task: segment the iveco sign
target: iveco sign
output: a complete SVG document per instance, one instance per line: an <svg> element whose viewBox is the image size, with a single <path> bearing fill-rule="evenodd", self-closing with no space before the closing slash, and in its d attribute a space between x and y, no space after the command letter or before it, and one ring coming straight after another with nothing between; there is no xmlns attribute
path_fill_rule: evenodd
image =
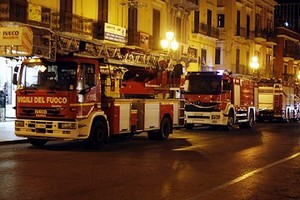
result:
<svg viewBox="0 0 300 200"><path fill-rule="evenodd" d="M6 55L11 54L18 55L18 51L20 54L25 55L23 54L29 55L32 53L33 39L33 33L30 27L0 27L0 55ZM4 52L3 49L7 49Z"/></svg>

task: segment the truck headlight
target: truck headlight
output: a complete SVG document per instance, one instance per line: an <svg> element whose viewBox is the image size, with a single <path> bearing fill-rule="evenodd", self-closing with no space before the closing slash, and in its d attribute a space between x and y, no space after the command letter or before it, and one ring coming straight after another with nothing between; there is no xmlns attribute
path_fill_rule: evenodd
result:
<svg viewBox="0 0 300 200"><path fill-rule="evenodd" d="M15 123L15 127L24 127L24 121L16 120Z"/></svg>
<svg viewBox="0 0 300 200"><path fill-rule="evenodd" d="M64 123L59 123L58 126L59 129L76 129L77 128L76 123L66 122L62 122Z"/></svg>

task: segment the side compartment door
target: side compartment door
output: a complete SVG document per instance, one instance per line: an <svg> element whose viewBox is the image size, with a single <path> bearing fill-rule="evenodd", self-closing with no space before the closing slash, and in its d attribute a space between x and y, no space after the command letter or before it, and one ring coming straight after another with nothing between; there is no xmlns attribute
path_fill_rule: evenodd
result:
<svg viewBox="0 0 300 200"><path fill-rule="evenodd" d="M144 111L145 117L144 126L144 130L159 129L160 123L160 105L161 104L152 102L154 103L145 102Z"/></svg>
<svg viewBox="0 0 300 200"><path fill-rule="evenodd" d="M130 103L124 103L120 104L120 115L119 126L120 132L128 132L130 129L130 122L131 108Z"/></svg>

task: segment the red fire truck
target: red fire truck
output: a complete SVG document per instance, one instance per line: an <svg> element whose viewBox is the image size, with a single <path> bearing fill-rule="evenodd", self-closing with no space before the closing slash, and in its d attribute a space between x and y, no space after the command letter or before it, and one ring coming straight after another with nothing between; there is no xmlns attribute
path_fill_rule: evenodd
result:
<svg viewBox="0 0 300 200"><path fill-rule="evenodd" d="M266 120L270 121L274 120L281 121L297 120L299 112L298 103L299 99L296 93L298 87L295 83L281 80L277 79L261 79L258 84L258 109L257 121L262 122Z"/></svg>
<svg viewBox="0 0 300 200"><path fill-rule="evenodd" d="M65 50L69 55L65 55L62 49L56 51L63 54L57 54L55 60L32 58L24 60L20 67L15 68L14 81L17 85L16 98L16 110L15 135L22 137L26 137L33 146L41 146L50 140L85 140L90 147L95 148L102 147L111 136L124 134L131 135L147 131L149 139L156 139L167 140L174 127L183 125L183 115L184 105L182 100L173 98L169 95L172 84L173 71L163 69L158 61L154 59L153 55L125 51L118 47L109 47L103 45L94 49L103 50L104 54L97 52L101 58L88 58L85 51L90 45L100 45L80 41L70 37L71 48L77 53L71 53ZM60 48L65 46L61 43Z"/></svg>
<svg viewBox="0 0 300 200"><path fill-rule="evenodd" d="M212 72L191 72L187 74L183 94L183 98L187 101L185 105L185 120L186 128L190 129L197 125L221 126L227 130L229 130L236 124L243 128L251 128L254 124L256 111L254 102L255 100L255 84L250 77L232 74L227 71L214 71Z"/></svg>

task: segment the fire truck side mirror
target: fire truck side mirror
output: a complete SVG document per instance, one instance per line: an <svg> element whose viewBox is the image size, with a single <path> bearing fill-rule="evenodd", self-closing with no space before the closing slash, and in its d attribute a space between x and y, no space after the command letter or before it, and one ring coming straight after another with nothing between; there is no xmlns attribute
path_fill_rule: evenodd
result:
<svg viewBox="0 0 300 200"><path fill-rule="evenodd" d="M14 68L14 72L17 73L18 73L19 69L19 66L15 66Z"/></svg>
<svg viewBox="0 0 300 200"><path fill-rule="evenodd" d="M19 66L15 66L14 68L14 72L12 80L12 83L15 85L17 85L18 79L17 81L18 77Z"/></svg>
<svg viewBox="0 0 300 200"><path fill-rule="evenodd" d="M17 81L18 83L17 78L18 78L17 73L14 73L13 76L12 83L15 85L17 85Z"/></svg>

